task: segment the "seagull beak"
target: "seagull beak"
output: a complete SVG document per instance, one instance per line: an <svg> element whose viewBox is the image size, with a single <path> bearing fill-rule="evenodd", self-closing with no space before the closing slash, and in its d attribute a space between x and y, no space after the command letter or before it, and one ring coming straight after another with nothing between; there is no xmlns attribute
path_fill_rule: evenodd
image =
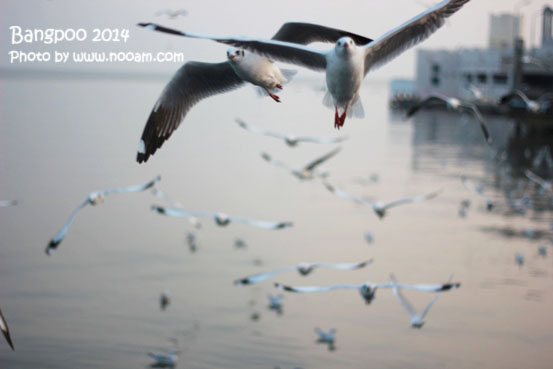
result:
<svg viewBox="0 0 553 369"><path fill-rule="evenodd" d="M230 60L234 59L235 57L236 56L232 54L228 56Z"/></svg>
<svg viewBox="0 0 553 369"><path fill-rule="evenodd" d="M344 46L345 49L348 49L349 45L348 43L345 43Z"/></svg>

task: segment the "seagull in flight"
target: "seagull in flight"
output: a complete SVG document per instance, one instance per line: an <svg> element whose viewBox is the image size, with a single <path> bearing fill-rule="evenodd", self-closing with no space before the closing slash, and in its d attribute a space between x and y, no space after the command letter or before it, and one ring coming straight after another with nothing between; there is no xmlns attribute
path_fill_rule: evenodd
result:
<svg viewBox="0 0 553 369"><path fill-rule="evenodd" d="M0 207L9 207L14 206L18 204L18 201L16 200L0 200Z"/></svg>
<svg viewBox="0 0 553 369"><path fill-rule="evenodd" d="M381 219L385 216L388 209L395 206L416 202L428 200L433 198L437 196L442 191L441 189L434 192L428 194L405 198L390 202L386 203L376 202L369 201L369 200L352 195L340 189L335 187L327 182L323 182L324 186L331 192L340 197L348 199L353 201L357 203L371 206L376 215Z"/></svg>
<svg viewBox="0 0 553 369"><path fill-rule="evenodd" d="M324 138L313 137L303 136L297 136L290 134L285 135L283 134L253 126L246 123L237 117L236 121L239 126L251 132L277 138L282 140L290 147L295 147L301 142L307 142L325 144L339 143L347 139L346 137Z"/></svg>
<svg viewBox="0 0 553 369"><path fill-rule="evenodd" d="M178 127L190 109L201 100L210 96L235 89L247 82L259 87L275 101L280 103L280 98L272 92L282 89L282 85L290 79L297 72L288 70L281 70L269 59L258 54L237 48L231 47L227 52L227 60L220 63L206 63L191 61L187 62L178 70L164 89L161 95L155 104L146 124L140 142L136 160L140 163L147 161L149 157L156 152ZM275 41L302 45L314 42L335 42L342 37L348 37L362 44L371 43L371 39L345 31L308 23L285 23L273 37ZM140 23L139 26L156 31L182 36L182 32L151 23Z"/></svg>
<svg viewBox="0 0 553 369"><path fill-rule="evenodd" d="M182 205L178 202L174 202L163 192L154 186L151 190L151 191L155 196L164 200L174 208L182 208ZM195 217L191 216L192 217L188 217L188 219L190 223L194 228L199 229L202 227L201 222L197 219L199 218Z"/></svg>
<svg viewBox="0 0 553 369"><path fill-rule="evenodd" d="M552 191L553 189L553 182L545 180L528 169L526 169L525 172L526 177L537 184L545 191Z"/></svg>
<svg viewBox="0 0 553 369"><path fill-rule="evenodd" d="M296 270L302 276L306 276L317 268L329 268L341 270L353 270L363 268L372 264L373 260L369 259L358 263L341 263L337 264L333 263L309 263L303 262L296 265L285 267L274 271L256 274L233 281L236 284L247 285L257 283L272 277L275 275L292 270Z"/></svg>
<svg viewBox="0 0 553 369"><path fill-rule="evenodd" d="M150 366L152 367L175 367L178 360L177 352L178 354L179 350L177 349L171 349L166 353L152 352L148 352L148 356L149 356L156 362Z"/></svg>
<svg viewBox="0 0 553 369"><path fill-rule="evenodd" d="M328 176L328 172L316 168L338 153L342 149L339 147L330 152L312 161L302 168L297 169L292 167L285 163L281 161L273 159L269 154L265 153L261 153L262 158L272 164L276 166L282 167L290 171L296 177L301 180L309 180L313 179L317 177L322 178Z"/></svg>
<svg viewBox="0 0 553 369"><path fill-rule="evenodd" d="M421 328L425 324L424 319L432 306L438 299L443 293L443 292L438 293L424 309L421 315L417 315L414 309L412 306L405 298L398 287L397 283L393 274L390 274L390 281L393 285L392 290L394 294L398 300L407 311L410 316L410 323L411 327L416 328Z"/></svg>
<svg viewBox="0 0 553 369"><path fill-rule="evenodd" d="M209 39L243 49L249 50L274 60L296 64L317 71L325 71L328 91L323 101L325 105L335 109L335 117L334 124L336 128L343 127L346 116L363 117L364 113L359 96L360 87L364 77L372 70L384 64L411 47L427 38L444 24L445 20L460 9L468 0L444 0L401 25L391 30L372 42L360 46L349 36L340 37L336 42L334 48L324 51L281 40L266 40L254 38L211 35L175 31L175 34L187 37ZM140 24L146 27L150 24ZM343 109L341 115L338 109Z"/></svg>
<svg viewBox="0 0 553 369"><path fill-rule="evenodd" d="M230 216L220 212L215 214L200 212L192 212L177 208L172 208L153 205L152 210L162 215L178 217L188 217L192 216L213 218L215 222L218 226L226 226L232 222L239 222L260 228L269 229L280 229L293 226L293 222L277 222L257 220L250 219L238 216Z"/></svg>
<svg viewBox="0 0 553 369"><path fill-rule="evenodd" d="M282 312L283 305L282 304L282 300L284 296L280 294L274 296L270 294L268 296L269 303L268 307L270 308L268 309L274 310L279 314L283 313Z"/></svg>
<svg viewBox="0 0 553 369"><path fill-rule="evenodd" d="M407 113L407 117L411 117L423 107L427 105L444 104L452 111L461 112L467 111L473 114L479 124L485 139L488 144L492 144L492 140L490 136L483 117L476 105L469 102L461 101L460 99L439 94L432 94L421 102L411 107Z"/></svg>
<svg viewBox="0 0 553 369"><path fill-rule="evenodd" d="M336 329L332 328L325 332L319 328L315 328L315 332L318 336L319 337L318 342L323 343L334 343L335 339L335 335Z"/></svg>
<svg viewBox="0 0 553 369"><path fill-rule="evenodd" d="M312 286L306 286L296 287L284 285L280 283L275 283L275 287L288 292L304 293L336 290L341 289L358 289L366 304L370 304L374 300L377 289L382 288L394 288L394 284L390 283L380 284L376 284L367 281L361 284L351 285ZM455 289L460 287L460 283L452 283L448 282L444 284L417 284L413 285L401 284L395 284L398 288L421 291L432 292L438 292Z"/></svg>
<svg viewBox="0 0 553 369"><path fill-rule="evenodd" d="M64 238L69 229L70 226L81 209L82 209L88 205L96 205L104 201L105 196L110 194L139 192L147 190L153 187L162 177L158 176L145 184L131 186L127 187L95 191L90 193L86 198L73 212L66 223L62 228L50 241L45 251L47 255L57 248Z"/></svg>
<svg viewBox="0 0 553 369"><path fill-rule="evenodd" d="M6 320L1 310L0 311L0 329L2 332L5 338L12 350L13 351L15 351L13 343L10 335L10 331Z"/></svg>
<svg viewBox="0 0 553 369"><path fill-rule="evenodd" d="M526 111L533 113L539 113L542 109L540 102L533 100L529 99L527 95L519 89L516 89L500 98L500 104L503 105L509 103L514 100L522 101L524 103Z"/></svg>

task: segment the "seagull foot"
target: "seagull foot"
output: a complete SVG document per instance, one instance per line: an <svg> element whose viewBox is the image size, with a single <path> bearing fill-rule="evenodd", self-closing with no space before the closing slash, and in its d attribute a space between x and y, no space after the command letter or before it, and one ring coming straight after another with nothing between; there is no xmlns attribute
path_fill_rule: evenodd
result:
<svg viewBox="0 0 553 369"><path fill-rule="evenodd" d="M335 115L335 119L334 126L337 130L338 129L341 127L340 122L340 118L339 116L337 107L336 106Z"/></svg>
<svg viewBox="0 0 553 369"><path fill-rule="evenodd" d="M265 89L266 91L270 97L274 100L279 103L281 102L279 96L276 95L272 93L266 88Z"/></svg>
<svg viewBox="0 0 553 369"><path fill-rule="evenodd" d="M280 84L276 84L276 86L277 88L282 90L283 88L284 87Z"/></svg>

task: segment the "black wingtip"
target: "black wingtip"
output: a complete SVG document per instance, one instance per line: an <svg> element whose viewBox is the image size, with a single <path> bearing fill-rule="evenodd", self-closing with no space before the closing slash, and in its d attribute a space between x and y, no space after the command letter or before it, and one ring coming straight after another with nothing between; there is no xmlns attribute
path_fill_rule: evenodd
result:
<svg viewBox="0 0 553 369"><path fill-rule="evenodd" d="M165 208L161 207L162 206L152 205L151 208L151 210L156 212L160 214L164 214L165 215L166 213Z"/></svg>
<svg viewBox="0 0 553 369"><path fill-rule="evenodd" d="M292 227L293 225L293 223L291 222L282 222L276 225L275 229L282 229L288 227Z"/></svg>
<svg viewBox="0 0 553 369"><path fill-rule="evenodd" d="M459 288L461 284L459 283L447 283L443 285L441 291L445 291L453 289Z"/></svg>
<svg viewBox="0 0 553 369"><path fill-rule="evenodd" d="M55 250L61 242L61 240L57 241L53 240L51 240L45 250L45 252L49 257L51 254L51 252Z"/></svg>
<svg viewBox="0 0 553 369"><path fill-rule="evenodd" d="M242 279L238 279L233 282L236 285L246 285L250 284L250 282L248 278L244 278Z"/></svg>

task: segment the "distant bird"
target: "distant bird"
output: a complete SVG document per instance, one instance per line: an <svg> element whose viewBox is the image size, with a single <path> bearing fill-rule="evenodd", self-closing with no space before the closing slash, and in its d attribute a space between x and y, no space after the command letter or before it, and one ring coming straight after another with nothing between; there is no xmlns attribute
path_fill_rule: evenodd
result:
<svg viewBox="0 0 553 369"><path fill-rule="evenodd" d="M12 350L13 351L15 351L13 343L10 335L10 331L6 320L0 308L0 329L2 332L5 338Z"/></svg>
<svg viewBox="0 0 553 369"><path fill-rule="evenodd" d="M343 270L353 270L363 268L371 264L373 260L369 259L358 263L342 263L338 264L328 263L305 263L305 262L279 269L271 272L261 273L246 277L234 281L235 284L247 285L257 283L272 277L275 275L292 270L296 270L302 276L306 276L317 268L327 268Z"/></svg>
<svg viewBox="0 0 553 369"><path fill-rule="evenodd" d="M371 232L366 232L364 236L365 241L370 244L370 243L374 242L374 237Z"/></svg>
<svg viewBox="0 0 553 369"><path fill-rule="evenodd" d="M491 211L493 210L495 206L494 202L483 194L484 188L482 185L477 186L471 181L464 176L461 176L461 180L463 184L468 190L472 191L485 199L486 203L486 207L487 211Z"/></svg>
<svg viewBox="0 0 553 369"><path fill-rule="evenodd" d="M151 191L155 196L164 200L174 208L182 208L182 206L180 202L175 202L170 199L166 194L154 186ZM188 219L190 223L194 228L199 229L202 227L201 222L196 217L192 216L191 215Z"/></svg>
<svg viewBox="0 0 553 369"><path fill-rule="evenodd" d="M445 19L460 9L468 0L445 0L425 11L403 24L388 32L373 42L360 46L350 37L341 37L337 39L334 48L324 51L280 40L265 40L253 38L206 35L183 32L175 33L186 37L210 39L222 43L249 50L265 56L274 60L297 64L316 71L325 71L328 92L323 101L325 105L335 109L335 128L343 127L347 115L352 115L360 118L364 116L364 112L359 96L360 86L365 75L371 70L386 63L404 51L427 38L434 32L443 25ZM343 109L343 113L339 114L339 109Z"/></svg>
<svg viewBox="0 0 553 369"><path fill-rule="evenodd" d="M282 304L282 300L284 296L282 294L274 295L274 296L269 294L268 297L269 303L268 307L270 308L268 309L274 310L278 313L281 313L283 308Z"/></svg>
<svg viewBox="0 0 553 369"><path fill-rule="evenodd" d="M189 13L184 9L175 10L165 9L166 10L161 10L156 12L155 15L158 16L165 15L170 19L175 19L181 16L185 16Z"/></svg>
<svg viewBox="0 0 553 369"><path fill-rule="evenodd" d="M416 328L421 328L424 324L424 319L432 306L438 299L443 293L443 292L438 293L425 308L422 313L423 314L417 315L414 309L410 303L405 299L400 290L397 286L397 282L392 274L390 276L390 280L393 286L392 290L394 294L398 300L408 312L410 316L410 323L411 327Z"/></svg>
<svg viewBox="0 0 553 369"><path fill-rule="evenodd" d="M287 135L264 129L253 126L246 123L237 117L236 121L239 126L251 132L277 138L282 140L290 147L295 147L301 142L305 142L325 144L339 143L347 139L346 137L325 138L321 138L304 136L296 136L291 134L287 134Z"/></svg>
<svg viewBox="0 0 553 369"><path fill-rule="evenodd" d="M166 353L152 352L148 352L148 356L149 356L156 362L151 367L175 367L178 360L177 353L180 351L176 349L171 349Z"/></svg>
<svg viewBox="0 0 553 369"><path fill-rule="evenodd" d="M156 103L145 126L139 145L137 160L140 163L147 161L150 156L156 152L178 127L190 109L201 100L210 96L235 89L248 82L258 87L276 101L280 103L280 98L272 92L282 89L282 85L293 77L296 72L279 68L270 60L255 53L232 47L227 52L227 61L220 63L204 63L191 61L186 63L177 71L163 91ZM299 44L308 44L312 42L334 42L344 36L348 36L360 43L370 43L371 39L344 31L308 23L285 23L273 37L274 40ZM158 31L175 35L182 35L181 32L149 23L140 23L139 26Z"/></svg>
<svg viewBox="0 0 553 369"><path fill-rule="evenodd" d="M192 216L213 218L215 222L218 226L226 226L232 222L239 222L260 228L269 229L281 229L286 227L290 227L294 224L291 222L273 222L269 221L255 220L237 216L232 216L222 213L217 213L213 214L200 212L192 212L175 208L169 208L156 205L152 205L152 210L162 215L178 217L188 217Z"/></svg>
<svg viewBox="0 0 553 369"><path fill-rule="evenodd" d="M547 256L547 245L540 245L538 248L538 254L543 257Z"/></svg>
<svg viewBox="0 0 553 369"><path fill-rule="evenodd" d="M511 92L501 97L500 104L503 105L510 103L514 100L522 102L526 111L534 113L539 113L542 109L541 104L537 101L529 99L525 93L518 89L516 89Z"/></svg>
<svg viewBox="0 0 553 369"><path fill-rule="evenodd" d="M247 246L247 244L245 240L241 238L236 238L234 242L234 247L237 248L246 248Z"/></svg>
<svg viewBox="0 0 553 369"><path fill-rule="evenodd" d="M96 205L104 201L104 197L110 194L140 192L151 188L162 178L158 176L151 181L145 184L132 186L128 187L105 190L100 190L90 193L87 197L73 212L70 216L67 222L58 233L51 240L45 250L46 254L49 255L53 250L57 249L58 245L61 243L69 229L70 226L81 209L88 205Z"/></svg>
<svg viewBox="0 0 553 369"><path fill-rule="evenodd" d="M518 252L515 255L515 263L521 267L523 266L524 262L524 257L522 253Z"/></svg>
<svg viewBox="0 0 553 369"><path fill-rule="evenodd" d="M0 200L0 207L9 207L14 206L18 204L18 201L16 200Z"/></svg>
<svg viewBox="0 0 553 369"><path fill-rule="evenodd" d="M328 172L321 170L317 168L323 163L338 153L342 149L339 147L330 152L316 159L308 164L302 168L298 169L292 167L278 160L273 159L270 155L266 153L262 153L261 155L263 159L276 166L282 167L290 171L296 177L301 180L310 180L316 178L323 178L328 176Z"/></svg>
<svg viewBox="0 0 553 369"><path fill-rule="evenodd" d="M188 232L186 238L187 242L190 252L196 252L198 247L197 243L196 234L192 232Z"/></svg>
<svg viewBox="0 0 553 369"><path fill-rule="evenodd" d="M382 288L392 288L395 286L390 283L380 284L375 284L371 282L365 282L365 283L354 285L343 285L321 286L308 286L296 287L284 285L276 282L274 286L284 291L302 293L325 291L330 291L340 289L358 289L366 304L370 304L374 299L377 289ZM459 288L461 283L451 283L449 282L444 284L438 284L434 285L422 284L409 285L405 284L397 284L397 288L430 292L439 292Z"/></svg>
<svg viewBox="0 0 553 369"><path fill-rule="evenodd" d="M411 117L424 106L438 103L441 104L445 104L451 111L462 112L467 111L474 115L479 124L485 139L488 144L491 144L492 140L490 136L483 117L476 105L472 103L463 101L457 98L436 94L432 94L421 102L411 107L407 113L407 117Z"/></svg>
<svg viewBox="0 0 553 369"><path fill-rule="evenodd" d="M335 328L332 328L325 332L319 328L315 328L315 332L318 336L318 342L323 343L334 343L336 330Z"/></svg>
<svg viewBox="0 0 553 369"><path fill-rule="evenodd" d="M171 301L170 296L171 294L169 290L165 290L161 293L159 301L160 303L160 308L162 311L166 310Z"/></svg>
<svg viewBox="0 0 553 369"><path fill-rule="evenodd" d="M527 169L525 171L525 175L532 181L536 183L545 191L553 191L553 183L552 181L548 181L542 178L531 171Z"/></svg>
<svg viewBox="0 0 553 369"><path fill-rule="evenodd" d="M428 194L405 198L387 203L375 202L370 201L362 198L357 197L335 187L327 182L323 182L324 186L331 192L340 197L348 199L358 203L371 206L376 215L381 219L386 215L386 211L390 208L396 206L416 202L428 200L433 198L437 196L442 191L440 190L436 191Z"/></svg>

